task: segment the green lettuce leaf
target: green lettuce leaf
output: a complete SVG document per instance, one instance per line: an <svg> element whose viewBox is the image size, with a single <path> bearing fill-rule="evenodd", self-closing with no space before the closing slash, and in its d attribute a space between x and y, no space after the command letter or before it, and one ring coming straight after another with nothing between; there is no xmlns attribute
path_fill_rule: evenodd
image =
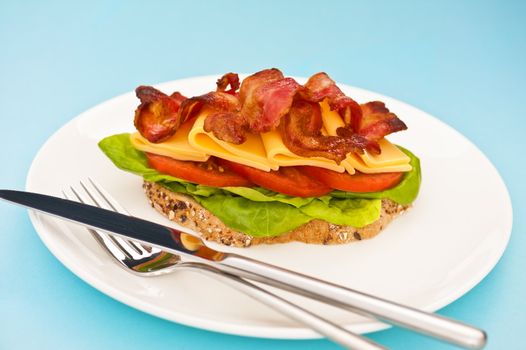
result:
<svg viewBox="0 0 526 350"><path fill-rule="evenodd" d="M228 195L216 195L209 197L197 197L196 199L200 204L219 218L224 223L229 227L238 231L243 232L254 237L273 236L290 231L312 220L314 218L307 215L297 208L293 206L279 202L255 202L243 197Z"/></svg>
<svg viewBox="0 0 526 350"><path fill-rule="evenodd" d="M321 219L339 225L346 225L356 227L363 227L375 221L379 217L381 210L381 199L345 199L331 198L328 204L320 200L315 200L307 205L300 208L301 211L311 217Z"/></svg>
<svg viewBox="0 0 526 350"><path fill-rule="evenodd" d="M292 205L298 208L308 204L312 202L316 198L309 198L295 197L289 196L271 191L263 188L257 187L252 188L242 187L224 187L223 189L231 193L236 194L250 200L258 202L274 202L274 201ZM326 202L330 200L329 196L319 197Z"/></svg>
<svg viewBox="0 0 526 350"><path fill-rule="evenodd" d="M420 182L420 171L418 159L408 151L404 150L412 159L413 170L407 174L399 185L387 191L371 193L352 193L340 191L333 191L328 195L317 198L309 198L293 197L277 193L263 188L229 187L218 188L195 184L169 175L162 174L149 167L147 159L143 152L136 150L130 142L129 134L117 134L99 141L99 147L118 168L142 176L145 180L158 183L173 191L189 195L231 228L256 237L265 236L274 236L292 230L301 225L314 219L321 219L335 224L361 227L376 221L379 217L381 209L381 198L390 198L402 204L416 196Z"/></svg>

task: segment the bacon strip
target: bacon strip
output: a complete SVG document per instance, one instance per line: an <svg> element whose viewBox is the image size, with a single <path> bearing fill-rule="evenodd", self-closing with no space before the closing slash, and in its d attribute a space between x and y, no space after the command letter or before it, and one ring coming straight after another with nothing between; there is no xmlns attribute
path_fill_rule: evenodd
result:
<svg viewBox="0 0 526 350"><path fill-rule="evenodd" d="M171 97L158 90L150 86L139 86L136 90L136 94L142 103L137 108L135 112L134 124L139 133L149 141L156 143L161 142L174 134L177 129L182 123L181 119L178 113L180 106L185 97L178 92L174 92Z"/></svg>
<svg viewBox="0 0 526 350"><path fill-rule="evenodd" d="M238 74L234 73L231 72L224 75L219 79L218 79L216 83L217 87L216 91L221 92L225 92L234 95L236 94L236 92L240 86L239 78ZM230 87L229 91L225 89L229 86L231 86Z"/></svg>
<svg viewBox="0 0 526 350"><path fill-rule="evenodd" d="M210 114L206 117L204 125L204 130L208 132L212 132L217 139L236 144L240 144L246 141L246 123L240 112L241 106L238 98L234 95L224 92L210 92L210 93L188 99L183 102L180 110L181 118L188 120L194 117L201 109L206 107L211 110Z"/></svg>
<svg viewBox="0 0 526 350"><path fill-rule="evenodd" d="M341 91L333 80L324 72L320 72L310 77L304 87L299 93L300 96L306 100L312 102L320 102L326 98L332 111L336 109L346 124L350 124L361 119L362 112L358 103L351 98L347 96Z"/></svg>
<svg viewBox="0 0 526 350"><path fill-rule="evenodd" d="M136 89L137 97L142 101L136 110L134 123L138 131L149 141L153 143L162 142L174 134L182 123L196 116L202 108L206 106L213 110L210 116L217 112L224 117L226 112L233 113L239 113L240 107L239 99L234 95L224 92L212 92L203 95L190 98L186 98L178 92L176 92L169 96L154 88L149 86L141 86ZM208 123L208 129L216 134L225 134L225 141L239 143L245 142L244 136L239 133L239 127L224 128L225 123L217 122L219 115L214 117L216 123ZM229 134L230 131L237 131L233 135ZM237 124L241 124L239 118L237 118Z"/></svg>
<svg viewBox="0 0 526 350"><path fill-rule="evenodd" d="M244 79L240 88L240 101L242 105L241 113L247 122L250 131L258 133L271 131L276 129L279 124L282 117L287 114L292 104L295 94L302 87L293 78L284 78L283 74L276 68L261 71Z"/></svg>
<svg viewBox="0 0 526 350"><path fill-rule="evenodd" d="M260 133L276 129L282 117L287 114L297 91L301 86L294 80L290 78L284 78L283 74L277 69L267 69L254 74L244 79L240 87L239 96L240 109L232 108L226 110L222 108L221 112L229 112L209 115L205 121L205 131L211 131L217 139L237 144L243 143L246 139L246 132ZM229 79L226 74L220 81L221 89L225 88L225 82Z"/></svg>
<svg viewBox="0 0 526 350"><path fill-rule="evenodd" d="M243 144L246 140L246 135L247 131L246 127L246 123L239 112L217 112L209 115L205 118L204 129L207 132L212 132L215 137L224 141L235 144Z"/></svg>
<svg viewBox="0 0 526 350"><path fill-rule="evenodd" d="M188 120L195 116L203 107L207 107L215 111L224 112L235 112L240 110L240 104L238 98L235 96L225 92L209 92L209 93L184 100L181 105L180 111L181 119Z"/></svg>
<svg viewBox="0 0 526 350"><path fill-rule="evenodd" d="M308 101L319 102L326 98L332 110L338 111L346 124L346 128L339 128L337 131L338 135L344 137L350 137L354 134L358 134L364 137L370 141L377 141L389 134L398 131L407 129L407 126L394 114L389 112L384 103L375 101L360 105L351 98L347 96L338 88L333 80L325 73L321 72L314 75L305 83L305 88L298 93ZM370 143L368 149L376 153L381 152L378 144Z"/></svg>
<svg viewBox="0 0 526 350"><path fill-rule="evenodd" d="M368 140L362 136L355 134L339 136L325 136L321 134L321 111L318 103L310 102L299 99L296 98L289 112L283 119L279 130L284 143L290 151L301 156L308 157L322 157L334 160L338 163L345 159L348 153L352 152L363 153L363 149L375 147L376 143Z"/></svg>
<svg viewBox="0 0 526 350"><path fill-rule="evenodd" d="M374 101L361 105L363 116L358 127L358 133L364 136L370 140L378 140L391 133L407 129L407 125L393 113L392 113L386 108L384 103L379 101Z"/></svg>
<svg viewBox="0 0 526 350"><path fill-rule="evenodd" d="M334 160L339 163L351 152L362 153L364 149L377 153L381 150L376 142L387 134L408 128L395 114L389 111L382 102L375 101L360 105L342 92L328 75L322 72L311 76L304 86L299 85L294 79L284 77L281 71L273 68L258 72L248 77L240 84L238 74L229 72L217 80L217 91L187 99L177 92L169 96L151 87L141 86L135 90L141 102L135 113L135 124L140 133L151 142L160 142L173 135L181 124L197 115L201 109L207 107L210 111L204 123L205 131L213 133L218 139L235 144L240 144L246 141L247 132L260 133L278 129L286 146L296 154L309 157L318 156ZM321 131L323 125L319 103L326 99L331 109L338 111L347 126L337 129L337 136L324 136Z"/></svg>
<svg viewBox="0 0 526 350"><path fill-rule="evenodd" d="M384 103L379 101L373 101L360 105L362 112L362 117L356 125L351 129L371 141L377 141L389 134L395 132L407 129L406 124L402 121L393 113L392 113L386 108ZM339 134L345 132L340 127L337 131Z"/></svg>

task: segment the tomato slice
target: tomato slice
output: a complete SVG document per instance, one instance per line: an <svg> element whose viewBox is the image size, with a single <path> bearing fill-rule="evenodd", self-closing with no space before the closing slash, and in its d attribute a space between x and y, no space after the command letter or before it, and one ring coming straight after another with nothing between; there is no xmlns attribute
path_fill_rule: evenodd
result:
<svg viewBox="0 0 526 350"><path fill-rule="evenodd" d="M370 174L366 174L358 172L352 175L348 174L347 172L341 173L317 167L307 166L301 166L301 171L315 179L334 189L351 192L373 192L382 191L393 187L399 183L403 176L404 172L397 172Z"/></svg>
<svg viewBox="0 0 526 350"><path fill-rule="evenodd" d="M240 164L222 159L217 159L218 163L224 167L248 179L254 183L260 186L273 191L292 196L303 197L316 197L324 195L330 192L331 188L305 174L295 167L281 167L280 170L267 172Z"/></svg>
<svg viewBox="0 0 526 350"><path fill-rule="evenodd" d="M150 153L146 153L148 161L151 167L162 173L166 174L191 182L214 187L241 186L248 187L253 184L247 179L235 173L221 167L216 163L214 157L205 162L181 161L168 157Z"/></svg>

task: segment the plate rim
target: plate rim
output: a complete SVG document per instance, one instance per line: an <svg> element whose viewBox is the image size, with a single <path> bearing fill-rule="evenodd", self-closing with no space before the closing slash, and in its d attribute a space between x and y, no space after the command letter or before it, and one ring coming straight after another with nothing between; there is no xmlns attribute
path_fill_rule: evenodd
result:
<svg viewBox="0 0 526 350"><path fill-rule="evenodd" d="M55 247L50 237L43 232L47 231L40 219L42 215L28 210L29 218L39 237L52 254L70 271L84 282L108 296L130 307L166 320L201 329L234 335L274 339L315 339L323 337L309 328L303 327L277 327L257 325L251 326L221 322L188 315L184 313L171 311L165 312L154 305L143 302L91 276L88 271L83 271L64 257ZM388 99L393 100L407 108L412 109L439 123L469 144L483 159L490 167L496 178L504 191L505 210L508 214L506 220L506 227L501 230L507 234L497 249L492 249L491 259L487 261L484 269L478 269L479 273L474 276L455 289L455 293L449 293L445 296L434 301L421 310L434 312L456 301L480 283L491 272L501 259L510 241L513 224L513 211L511 199L508 188L498 170L488 157L467 137L445 122L410 104L395 98L369 90L338 82L339 85L368 94L373 94L384 100ZM42 155L47 145L64 129L84 118L97 109L111 104L115 101L133 93L129 91L103 101L78 114L51 134L41 146L33 158L26 177L25 187L28 191L32 190L32 180L38 160ZM354 331L361 333L368 333L382 330L392 327L387 324L374 320L356 325L352 325ZM217 79L220 74L190 77L157 83L151 86L162 88L174 84L182 84L186 81L205 80ZM298 80L307 80L303 77L292 77Z"/></svg>

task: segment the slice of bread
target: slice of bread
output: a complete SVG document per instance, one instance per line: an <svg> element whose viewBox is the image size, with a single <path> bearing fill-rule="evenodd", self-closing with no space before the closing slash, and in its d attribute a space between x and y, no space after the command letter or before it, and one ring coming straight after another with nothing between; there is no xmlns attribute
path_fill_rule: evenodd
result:
<svg viewBox="0 0 526 350"><path fill-rule="evenodd" d="M382 200L382 206L380 218L376 221L366 226L359 228L332 224L322 220L315 219L291 231L275 237L253 237L229 228L218 218L187 195L176 193L156 183L145 181L143 187L152 207L176 223L200 233L203 239L217 242L228 246L245 247L258 244L265 244L284 243L292 241L297 241L314 244L340 244L374 237L391 221L406 210L409 206L404 206L387 199Z"/></svg>

